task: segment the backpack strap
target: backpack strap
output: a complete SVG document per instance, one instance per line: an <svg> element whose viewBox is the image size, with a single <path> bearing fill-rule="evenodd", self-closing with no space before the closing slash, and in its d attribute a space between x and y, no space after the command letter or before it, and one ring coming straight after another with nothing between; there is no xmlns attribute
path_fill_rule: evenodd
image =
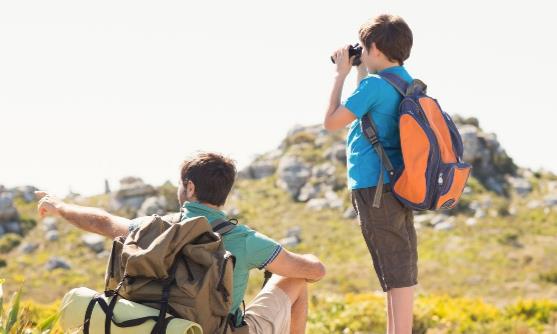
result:
<svg viewBox="0 0 557 334"><path fill-rule="evenodd" d="M395 171L389 158L385 150L379 141L377 130L374 122L369 111L361 120L361 125L362 131L373 147L379 156L381 168L380 169L380 174L373 202L373 207L378 208L380 207L380 203L383 191L384 181L384 170L386 169L391 180L392 181L395 174Z"/></svg>
<svg viewBox="0 0 557 334"><path fill-rule="evenodd" d="M386 72L378 75L392 86L404 97L406 97L408 88L410 85L398 75L393 73Z"/></svg>
<svg viewBox="0 0 557 334"><path fill-rule="evenodd" d="M238 223L239 222L235 219L232 219L228 220L218 220L211 222L211 225L214 232L223 235L231 231Z"/></svg>

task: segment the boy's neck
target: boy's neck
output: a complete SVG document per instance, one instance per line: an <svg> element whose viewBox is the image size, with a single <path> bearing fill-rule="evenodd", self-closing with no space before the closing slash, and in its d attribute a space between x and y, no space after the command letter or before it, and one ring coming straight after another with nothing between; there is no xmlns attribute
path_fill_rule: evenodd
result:
<svg viewBox="0 0 557 334"><path fill-rule="evenodd" d="M397 62L386 62L382 64L377 68L377 72L380 72L388 68L399 66L401 66L402 65Z"/></svg>

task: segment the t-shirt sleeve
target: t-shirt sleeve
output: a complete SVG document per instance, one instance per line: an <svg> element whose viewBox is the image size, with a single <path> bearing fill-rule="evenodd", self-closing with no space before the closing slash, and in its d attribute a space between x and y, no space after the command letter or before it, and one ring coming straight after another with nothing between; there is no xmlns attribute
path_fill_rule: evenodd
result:
<svg viewBox="0 0 557 334"><path fill-rule="evenodd" d="M248 236L246 242L247 263L250 269L256 268L259 269L263 269L277 257L283 247L280 244L272 239L262 234L252 230Z"/></svg>
<svg viewBox="0 0 557 334"><path fill-rule="evenodd" d="M378 81L378 79L373 77L369 77L362 80L359 85L353 93L344 101L344 106L358 118L361 118L375 106L377 102L380 95Z"/></svg>

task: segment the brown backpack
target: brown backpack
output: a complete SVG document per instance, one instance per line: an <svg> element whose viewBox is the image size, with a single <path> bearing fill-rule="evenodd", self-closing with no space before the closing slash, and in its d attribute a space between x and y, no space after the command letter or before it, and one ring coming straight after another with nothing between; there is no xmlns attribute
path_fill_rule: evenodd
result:
<svg viewBox="0 0 557 334"><path fill-rule="evenodd" d="M219 233L225 233L234 227L232 222L222 222L213 229L205 217L197 217L180 221L180 213L160 217L156 215L141 218L145 220L141 226L127 235L114 239L112 249L105 276L105 294L112 294L123 298L159 309L160 313L158 318L148 317L125 322L126 327L143 323L148 320L156 320L156 324L151 333L164 333L166 326L172 317L166 317L167 313L173 316L193 321L200 324L206 334L226 333L231 319L229 313L232 301L232 279L234 258L230 252L226 251ZM107 306L107 324L111 321L117 325L112 318L111 304Z"/></svg>

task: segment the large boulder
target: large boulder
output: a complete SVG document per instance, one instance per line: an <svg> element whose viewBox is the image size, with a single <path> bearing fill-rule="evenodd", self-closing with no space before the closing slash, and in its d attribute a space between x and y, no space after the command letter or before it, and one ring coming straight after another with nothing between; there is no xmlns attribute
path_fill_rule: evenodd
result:
<svg viewBox="0 0 557 334"><path fill-rule="evenodd" d="M472 174L475 177L488 189L502 195L508 195L510 186L507 177L516 175L517 167L499 143L495 134L483 132L476 118L463 118L455 115L453 119L457 125L462 138L464 149L463 160L473 165Z"/></svg>
<svg viewBox="0 0 557 334"><path fill-rule="evenodd" d="M114 210L126 209L136 211L140 209L146 198L155 195L156 191L154 187L144 183L141 178L133 177L126 177L120 180L120 189L114 193L111 202L111 208Z"/></svg>
<svg viewBox="0 0 557 334"><path fill-rule="evenodd" d="M104 249L105 239L104 237L97 234L89 233L86 234L81 237L83 244L96 253L101 253Z"/></svg>
<svg viewBox="0 0 557 334"><path fill-rule="evenodd" d="M145 199L137 213L138 216L150 216L156 214L161 216L166 214L167 202L166 198L162 196L152 196Z"/></svg>
<svg viewBox="0 0 557 334"><path fill-rule="evenodd" d="M299 157L288 155L281 158L278 168L278 176L277 185L288 192L295 199L299 194L300 190L311 176L311 167L306 163L302 161Z"/></svg>

